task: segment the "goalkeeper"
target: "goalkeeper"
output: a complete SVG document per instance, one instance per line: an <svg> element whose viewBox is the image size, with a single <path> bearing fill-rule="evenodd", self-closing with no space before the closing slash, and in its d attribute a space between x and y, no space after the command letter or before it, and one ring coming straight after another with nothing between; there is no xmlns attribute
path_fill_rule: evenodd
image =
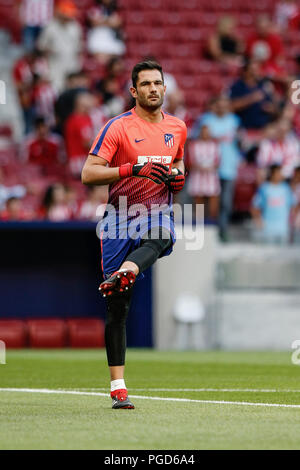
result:
<svg viewBox="0 0 300 470"><path fill-rule="evenodd" d="M132 71L132 84L130 91L137 104L134 108L110 120L99 132L92 146L82 172L82 183L90 185L109 185L109 206L102 222L101 237L103 281L98 289L107 300L107 313L105 331L105 337L108 365L110 370L112 407L118 409L131 409L135 407L129 399L124 379L125 354L126 350L126 320L129 310L133 286L137 277L159 258L171 254L175 236L172 208L172 196L182 189L185 182L183 156L187 132L183 121L162 111L165 89L162 67L157 62L145 61L135 65ZM139 229L130 234L130 227L134 226L135 216L138 215ZM153 208L156 206L165 207L160 218ZM128 213L126 218L122 206L125 196ZM142 209L135 215L136 204L143 204ZM105 226L115 228L111 231L105 231Z"/></svg>

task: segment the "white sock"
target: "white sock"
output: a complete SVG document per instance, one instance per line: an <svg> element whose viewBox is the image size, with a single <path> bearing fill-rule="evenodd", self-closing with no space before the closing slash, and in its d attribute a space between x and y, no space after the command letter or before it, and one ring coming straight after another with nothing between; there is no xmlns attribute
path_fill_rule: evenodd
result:
<svg viewBox="0 0 300 470"><path fill-rule="evenodd" d="M111 381L111 392L115 392L113 391L121 389L126 389L126 387L124 379L119 379Z"/></svg>

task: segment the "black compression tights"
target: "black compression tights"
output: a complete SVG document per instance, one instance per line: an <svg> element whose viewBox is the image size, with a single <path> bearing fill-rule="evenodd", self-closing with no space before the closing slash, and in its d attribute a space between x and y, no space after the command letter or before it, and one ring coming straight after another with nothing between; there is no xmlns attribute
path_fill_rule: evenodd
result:
<svg viewBox="0 0 300 470"><path fill-rule="evenodd" d="M125 364L126 338L126 321L130 306L132 294L132 289L130 291L114 295L107 298L107 312L105 332L105 337L108 366L119 366ZM165 239L161 238L156 240L143 240L140 247L131 253L125 260L133 262L139 267L139 272L142 272L152 265L163 252L172 244L171 238Z"/></svg>

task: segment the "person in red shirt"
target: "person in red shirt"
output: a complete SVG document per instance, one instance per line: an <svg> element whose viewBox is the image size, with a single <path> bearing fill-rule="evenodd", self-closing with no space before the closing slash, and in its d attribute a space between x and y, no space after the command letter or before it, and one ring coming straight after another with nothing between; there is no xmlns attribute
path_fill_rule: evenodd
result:
<svg viewBox="0 0 300 470"><path fill-rule="evenodd" d="M72 219L72 212L68 206L66 199L66 189L64 185L60 183L55 183L47 188L44 197L42 204L41 213L42 217L53 222L59 222Z"/></svg>
<svg viewBox="0 0 300 470"><path fill-rule="evenodd" d="M274 19L277 26L280 30L284 32L288 30L295 29L299 29L300 25L300 9L297 0L282 0L277 3L275 10L275 15Z"/></svg>
<svg viewBox="0 0 300 470"><path fill-rule="evenodd" d="M6 202L6 206L5 210L0 213L0 220L3 221L24 221L29 219L30 218L30 214L26 213L26 212L23 207L22 203L22 199L15 197L10 197Z"/></svg>
<svg viewBox="0 0 300 470"><path fill-rule="evenodd" d="M264 66L266 65L277 64L283 56L283 44L280 36L272 30L272 25L270 19L267 15L260 15L257 19L256 26L256 30L248 39L246 47L246 55L251 59L257 60Z"/></svg>
<svg viewBox="0 0 300 470"><path fill-rule="evenodd" d="M24 125L24 133L27 134L33 130L35 114L34 101L34 89L35 75L46 76L48 72L48 66L44 55L40 51L34 50L27 53L18 59L14 65L12 74L17 91L21 108L23 113Z"/></svg>
<svg viewBox="0 0 300 470"><path fill-rule="evenodd" d="M65 126L65 133L64 131L69 170L74 177L79 177L81 173L86 156L91 144L93 135L93 123L90 115L94 104L94 98L89 92L82 92L77 95L75 102L74 110L67 120Z"/></svg>
<svg viewBox="0 0 300 470"><path fill-rule="evenodd" d="M26 162L40 167L41 171L44 175L54 174L63 172L63 165L65 161L65 154L63 140L59 135L50 132L48 126L47 126L43 117L37 117L35 123L35 131L26 138L22 146L21 153L21 159Z"/></svg>

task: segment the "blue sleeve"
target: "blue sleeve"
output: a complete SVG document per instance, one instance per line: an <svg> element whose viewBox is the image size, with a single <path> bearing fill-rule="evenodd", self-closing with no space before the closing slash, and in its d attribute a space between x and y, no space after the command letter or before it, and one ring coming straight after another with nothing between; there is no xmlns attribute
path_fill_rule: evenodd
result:
<svg viewBox="0 0 300 470"><path fill-rule="evenodd" d="M254 207L262 210L264 206L265 202L265 193L264 188L262 185L258 190L256 194L254 196L252 202L252 204Z"/></svg>
<svg viewBox="0 0 300 470"><path fill-rule="evenodd" d="M232 114L233 120L236 127L237 130L241 125L241 119L236 114Z"/></svg>

